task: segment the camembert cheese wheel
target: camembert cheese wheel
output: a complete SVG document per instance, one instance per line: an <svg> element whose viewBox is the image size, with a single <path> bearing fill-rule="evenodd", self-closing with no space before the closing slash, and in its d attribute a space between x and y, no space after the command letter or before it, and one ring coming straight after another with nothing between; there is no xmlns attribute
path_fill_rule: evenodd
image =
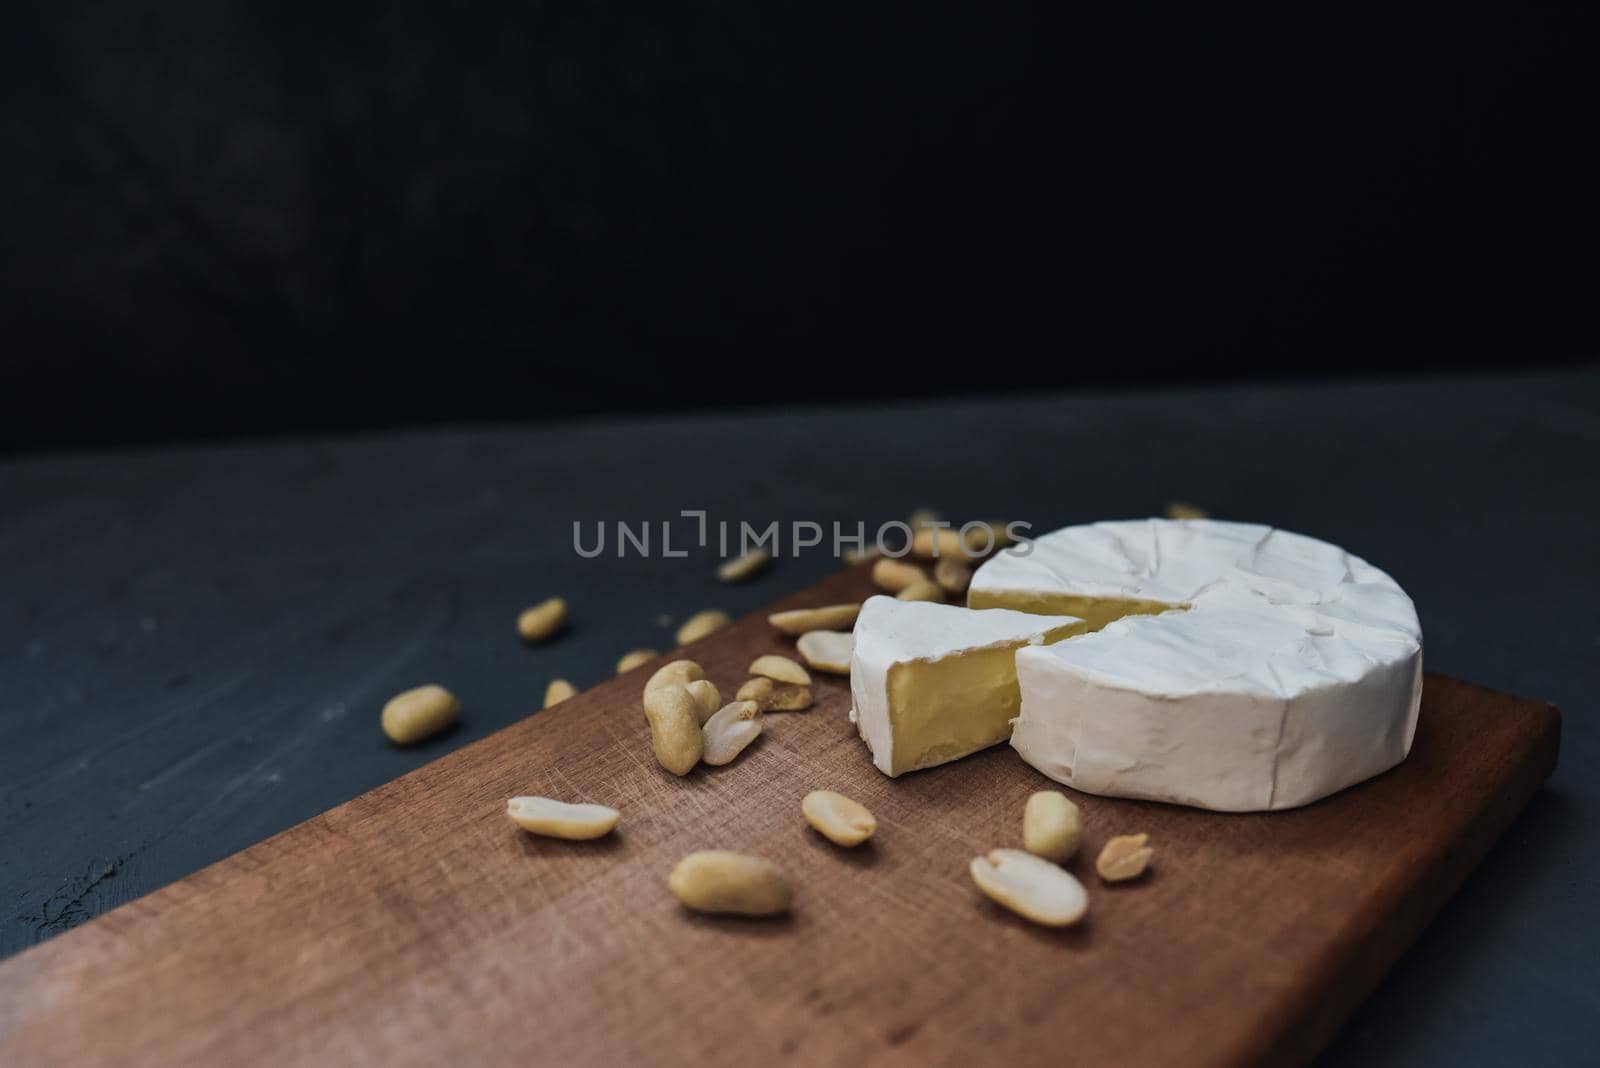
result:
<svg viewBox="0 0 1600 1068"><path fill-rule="evenodd" d="M1224 811L1274 810L1304 805L1383 772L1405 758L1413 740L1422 682L1422 634L1412 601L1389 575L1332 544L1265 526L1206 520L1149 520L1094 523L1062 529L990 559L973 576L969 607L1081 618L1094 631L1046 646L1024 645L1015 655L1021 709L1010 740L1023 759L1052 779L1089 793L1166 801Z"/></svg>

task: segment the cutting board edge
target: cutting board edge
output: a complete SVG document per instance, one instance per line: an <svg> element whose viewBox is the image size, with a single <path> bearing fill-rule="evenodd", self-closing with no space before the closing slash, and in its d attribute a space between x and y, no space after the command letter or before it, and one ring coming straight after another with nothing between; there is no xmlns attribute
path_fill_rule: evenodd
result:
<svg viewBox="0 0 1600 1068"><path fill-rule="evenodd" d="M1439 866L1422 870L1414 884L1393 894L1392 907L1373 910L1374 922L1362 936L1349 939L1349 951L1334 964L1331 981L1306 984L1299 1015L1288 1020L1248 1061L1263 1066L1311 1064L1380 984L1470 877L1545 784L1558 765L1562 717L1558 707L1546 701L1525 697L1430 671L1425 677L1474 690L1497 702L1514 701L1538 722L1523 751L1511 760L1518 773L1499 794L1490 794Z"/></svg>

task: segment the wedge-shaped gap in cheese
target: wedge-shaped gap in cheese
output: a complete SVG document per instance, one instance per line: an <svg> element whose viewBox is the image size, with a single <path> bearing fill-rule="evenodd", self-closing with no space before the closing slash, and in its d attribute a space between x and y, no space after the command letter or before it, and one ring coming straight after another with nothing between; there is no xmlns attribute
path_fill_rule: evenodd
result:
<svg viewBox="0 0 1600 1068"><path fill-rule="evenodd" d="M971 589L968 598L968 608L1003 609L1045 616L1070 616L1084 621L1087 631L1096 631L1110 623L1130 615L1154 615L1187 609L1189 605L1130 598L1092 597L1024 591Z"/></svg>

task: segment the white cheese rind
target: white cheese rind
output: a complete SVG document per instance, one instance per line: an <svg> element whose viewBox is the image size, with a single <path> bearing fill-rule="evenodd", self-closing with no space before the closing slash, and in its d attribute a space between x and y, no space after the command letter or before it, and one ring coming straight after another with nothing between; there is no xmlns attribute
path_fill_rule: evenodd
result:
<svg viewBox="0 0 1600 1068"><path fill-rule="evenodd" d="M1096 632L1016 654L1022 705L1011 742L1025 760L1053 779L1091 793L1168 801L1224 811L1274 810L1307 804L1395 766L1409 753L1421 698L1422 637L1412 601L1388 575L1331 544L1263 526L1213 521L1139 520L1067 528L1035 540L1027 556L1000 554L977 571L971 589L997 594L1111 597L1188 605L1187 610L1125 617Z"/></svg>
<svg viewBox="0 0 1600 1068"><path fill-rule="evenodd" d="M1022 642L1037 643L1048 633L1073 620L1067 617L1048 617L1001 609L973 610L931 602L900 601L888 596L874 596L865 601L855 626L850 675L853 705L851 716L873 756L874 765L886 774L893 774L894 756L888 693L888 673L895 664L936 661L952 655Z"/></svg>

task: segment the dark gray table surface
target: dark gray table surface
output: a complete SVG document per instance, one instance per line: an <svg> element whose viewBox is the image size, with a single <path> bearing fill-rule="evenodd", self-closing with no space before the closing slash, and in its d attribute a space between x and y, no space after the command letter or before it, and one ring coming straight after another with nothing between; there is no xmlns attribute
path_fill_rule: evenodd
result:
<svg viewBox="0 0 1600 1068"><path fill-rule="evenodd" d="M531 713L556 674L586 686L608 677L617 655L635 646L670 647L673 623L704 606L751 611L837 567L826 551L782 559L758 581L730 588L715 581L712 555L578 558L572 522L673 520L682 509L706 509L712 521L881 523L927 505L953 518L1018 517L1042 529L1093 519L1158 514L1169 499L1193 500L1219 516L1271 523L1335 541L1393 573L1421 609L1429 668L1557 703L1564 710L1562 761L1551 782L1327 1053L1327 1064L1563 1064L1593 1056L1600 1033L1600 732L1593 715L1600 677L1600 367L1529 376L1032 397L884 407L703 415L545 427L423 431L356 438L11 460L0 468L0 954L13 954ZM415 750L392 750L377 730L377 710L393 692L428 680L449 684L465 703L462 727ZM575 625L563 640L533 649L516 640L517 610L555 592L570 598ZM691 540L693 522L676 519L674 543Z"/></svg>

